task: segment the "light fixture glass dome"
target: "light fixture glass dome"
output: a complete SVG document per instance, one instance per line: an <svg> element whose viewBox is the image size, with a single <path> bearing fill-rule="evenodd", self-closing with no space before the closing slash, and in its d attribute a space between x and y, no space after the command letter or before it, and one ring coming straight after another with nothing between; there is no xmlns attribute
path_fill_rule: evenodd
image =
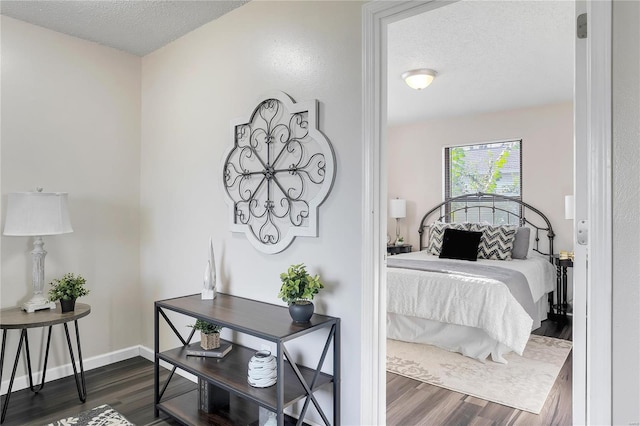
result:
<svg viewBox="0 0 640 426"><path fill-rule="evenodd" d="M417 69L404 72L402 76L408 86L412 88L417 90L421 90L429 86L432 82L437 74L435 70L429 69Z"/></svg>

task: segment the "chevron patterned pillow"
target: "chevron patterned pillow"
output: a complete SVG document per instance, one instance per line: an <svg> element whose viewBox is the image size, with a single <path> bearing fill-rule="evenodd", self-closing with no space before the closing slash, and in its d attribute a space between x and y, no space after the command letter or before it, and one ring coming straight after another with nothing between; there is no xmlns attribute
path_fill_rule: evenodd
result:
<svg viewBox="0 0 640 426"><path fill-rule="evenodd" d="M482 259L503 260L511 260L511 254L515 237L517 226L507 225L500 225L496 226L487 224L482 224L474 223L470 225L470 231L482 232L482 237L478 249L478 258Z"/></svg>
<svg viewBox="0 0 640 426"><path fill-rule="evenodd" d="M469 224L465 223L456 223L434 222L429 227L429 242L427 250L431 254L438 256L441 254L442 245L444 236L444 230L446 229L469 230Z"/></svg>

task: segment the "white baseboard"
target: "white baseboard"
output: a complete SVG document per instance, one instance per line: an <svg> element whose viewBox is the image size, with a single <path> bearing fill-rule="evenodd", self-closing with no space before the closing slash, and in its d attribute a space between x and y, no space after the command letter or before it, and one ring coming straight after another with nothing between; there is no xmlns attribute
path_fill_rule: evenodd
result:
<svg viewBox="0 0 640 426"><path fill-rule="evenodd" d="M142 345L138 345L105 354L83 359L84 372L97 368L135 357L140 356L154 363L154 351ZM46 383L69 376L73 375L73 367L70 363L56 367L47 369L46 376ZM28 375L24 374L15 378L12 389L13 392L28 388ZM14 360L13 354L5 354L5 366L4 377L9 376L12 366L8 364ZM193 382L197 383L197 377L178 368L175 373ZM6 395L9 386L10 377L0 383L0 395ZM33 372L33 377L34 385L40 383L42 375L42 371L38 370ZM161 362L161 366L168 369L173 368L169 363ZM76 360L76 365L79 370L79 364ZM25 356L21 353L21 359ZM25 365L22 361L20 365Z"/></svg>
<svg viewBox="0 0 640 426"><path fill-rule="evenodd" d="M149 348L145 346L140 345L139 348L139 356L140 356L152 362L155 362L154 351Z"/></svg>
<svg viewBox="0 0 640 426"><path fill-rule="evenodd" d="M137 356L140 354L139 345L130 347L105 354L83 359L84 370L87 371ZM46 374L46 383L65 377L69 376L73 374L73 367L70 363L56 367L47 369ZM12 392L28 388L28 374L16 377L13 384ZM12 366L6 365L8 360L13 361L15 359L13 354L5 354L5 369L4 373L5 377L10 375L10 369ZM8 388L10 379L4 380L0 385L0 395L6 395ZM42 371L38 370L33 372L33 377L34 385L40 383L42 375ZM76 359L76 365L79 370L79 364ZM24 356L24 349L21 356L22 360ZM22 361L20 365L25 365Z"/></svg>

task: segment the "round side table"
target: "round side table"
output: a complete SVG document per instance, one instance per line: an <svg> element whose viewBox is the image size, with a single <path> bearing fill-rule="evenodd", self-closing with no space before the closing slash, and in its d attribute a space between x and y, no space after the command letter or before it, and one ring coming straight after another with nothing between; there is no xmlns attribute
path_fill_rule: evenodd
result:
<svg viewBox="0 0 640 426"><path fill-rule="evenodd" d="M77 388L80 401L85 403L86 397L86 389L79 333L77 320L88 315L92 309L88 304L76 303L74 311L62 313L59 306L55 309L42 310L29 313L18 307L0 310L0 327L3 331L0 359L0 383L2 379L2 371L4 363L6 344L6 338L8 330L20 330L20 337L8 389L2 409L0 423L4 422L14 380L23 344L24 343L28 372L30 390L37 393L44 387L46 370L50 345L52 326L58 324L63 324ZM32 328L39 328L48 326L48 333L41 384L34 386L33 382L28 338L27 329ZM75 322L76 341L80 373L77 369L67 322Z"/></svg>

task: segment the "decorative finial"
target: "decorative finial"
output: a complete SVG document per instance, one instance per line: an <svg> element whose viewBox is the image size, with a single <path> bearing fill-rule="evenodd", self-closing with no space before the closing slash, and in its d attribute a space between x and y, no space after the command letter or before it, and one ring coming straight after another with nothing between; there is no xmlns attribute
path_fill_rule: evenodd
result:
<svg viewBox="0 0 640 426"><path fill-rule="evenodd" d="M205 270L203 283L202 298L204 300L210 300L215 299L216 295L216 279L217 281L216 274L215 262L212 238L209 239L208 256L209 258Z"/></svg>

